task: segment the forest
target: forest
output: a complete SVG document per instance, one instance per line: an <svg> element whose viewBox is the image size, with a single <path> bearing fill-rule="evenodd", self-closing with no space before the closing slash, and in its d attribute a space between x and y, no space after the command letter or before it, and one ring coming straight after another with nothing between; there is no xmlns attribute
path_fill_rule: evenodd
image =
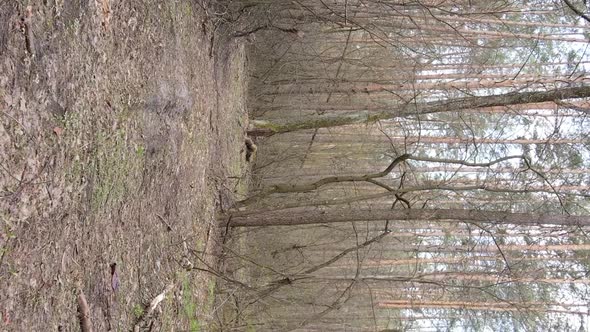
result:
<svg viewBox="0 0 590 332"><path fill-rule="evenodd" d="M107 331L377 331L588 331L590 327L590 8L584 0L244 0L234 1L180 0L164 1L77 0L69 1L15 0L0 3L0 325L0 330Z"/></svg>
<svg viewBox="0 0 590 332"><path fill-rule="evenodd" d="M233 230L236 252L227 253L227 266L248 288L227 281L225 295L239 298L231 320L248 329L270 331L584 331L588 329L588 297L589 155L588 10L581 1L339 1L246 2L246 6L265 7L265 19L242 30L257 35L252 45L248 104L251 117L251 132L260 142L250 193L220 220Z"/></svg>

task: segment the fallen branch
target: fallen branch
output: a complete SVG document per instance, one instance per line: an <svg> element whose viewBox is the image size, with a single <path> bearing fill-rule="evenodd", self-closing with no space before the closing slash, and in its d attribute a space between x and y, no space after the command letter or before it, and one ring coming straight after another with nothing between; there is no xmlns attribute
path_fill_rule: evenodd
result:
<svg viewBox="0 0 590 332"><path fill-rule="evenodd" d="M92 332L92 325L90 321L90 312L89 307L84 294L80 288L77 300L78 311L78 315L80 326L82 332Z"/></svg>
<svg viewBox="0 0 590 332"><path fill-rule="evenodd" d="M156 308L165 298L168 292L169 293L174 287L174 283L170 283L164 290L164 291L154 298L150 303L150 304L145 312L138 318L136 323L134 326L133 331L135 332L139 332L141 324L145 322L145 321L153 312Z"/></svg>

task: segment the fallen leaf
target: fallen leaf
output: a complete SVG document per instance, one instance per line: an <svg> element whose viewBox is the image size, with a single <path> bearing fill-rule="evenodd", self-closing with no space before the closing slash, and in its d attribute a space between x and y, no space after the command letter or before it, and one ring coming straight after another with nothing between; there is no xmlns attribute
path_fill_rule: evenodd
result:
<svg viewBox="0 0 590 332"><path fill-rule="evenodd" d="M53 128L53 132L57 135L56 136L60 137L63 131L63 128L57 126Z"/></svg>

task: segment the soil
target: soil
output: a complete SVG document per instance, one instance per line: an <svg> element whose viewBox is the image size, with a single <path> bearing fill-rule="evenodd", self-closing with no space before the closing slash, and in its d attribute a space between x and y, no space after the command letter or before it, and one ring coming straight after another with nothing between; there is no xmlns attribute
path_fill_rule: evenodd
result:
<svg viewBox="0 0 590 332"><path fill-rule="evenodd" d="M213 301L215 281L205 270L215 270L220 232L216 227L215 211L228 207L246 187L247 165L244 152L244 134L248 123L245 107L246 78L244 45L227 36L231 29L216 17L216 11L195 1L45 0L0 1L0 294L0 331L79 331L77 297L82 291L88 304L89 319L94 331L142 329L167 331L208 330L214 323ZM163 291L166 297L152 312L148 306ZM112 266L119 280L114 280Z"/></svg>

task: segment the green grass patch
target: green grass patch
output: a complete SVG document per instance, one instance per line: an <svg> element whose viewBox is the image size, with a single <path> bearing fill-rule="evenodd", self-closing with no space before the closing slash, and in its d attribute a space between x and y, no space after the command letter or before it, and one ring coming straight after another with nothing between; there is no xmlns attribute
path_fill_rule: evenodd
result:
<svg viewBox="0 0 590 332"><path fill-rule="evenodd" d="M144 311L144 307L142 305L136 304L133 308L133 314L137 320L139 318L143 315Z"/></svg>
<svg viewBox="0 0 590 332"><path fill-rule="evenodd" d="M194 332L201 332L201 325L199 321L196 316L196 311L197 305L192 294L192 288L188 277L184 275L182 285L183 293L183 309L189 324L189 331Z"/></svg>
<svg viewBox="0 0 590 332"><path fill-rule="evenodd" d="M144 146L140 146L136 147L136 153L137 157L142 158L145 156L145 150Z"/></svg>
<svg viewBox="0 0 590 332"><path fill-rule="evenodd" d="M254 326L249 322L247 322L247 324L246 331L249 332L254 332L256 331Z"/></svg>
<svg viewBox="0 0 590 332"><path fill-rule="evenodd" d="M215 298L216 283L214 279L210 279L208 283L208 294L206 311L208 312L212 310L214 304Z"/></svg>
<svg viewBox="0 0 590 332"><path fill-rule="evenodd" d="M129 192L136 190L139 185L137 178L143 167L145 152L144 146L136 146L129 144L126 130L121 128L111 129L112 118L92 117L92 112L73 111L66 114L60 125L63 129L61 140L67 154L67 160L64 166L66 170L66 181L74 186L83 185L89 186L88 194L91 211L96 212L107 209L123 201Z"/></svg>
<svg viewBox="0 0 590 332"><path fill-rule="evenodd" d="M90 171L95 175L94 179L91 205L93 210L97 210L104 206L119 202L127 192L131 182L128 178L132 172L137 161L137 154L130 153L125 141L125 132L122 130L118 130L113 133L108 135L101 131L97 133L95 140L96 151L91 163Z"/></svg>

